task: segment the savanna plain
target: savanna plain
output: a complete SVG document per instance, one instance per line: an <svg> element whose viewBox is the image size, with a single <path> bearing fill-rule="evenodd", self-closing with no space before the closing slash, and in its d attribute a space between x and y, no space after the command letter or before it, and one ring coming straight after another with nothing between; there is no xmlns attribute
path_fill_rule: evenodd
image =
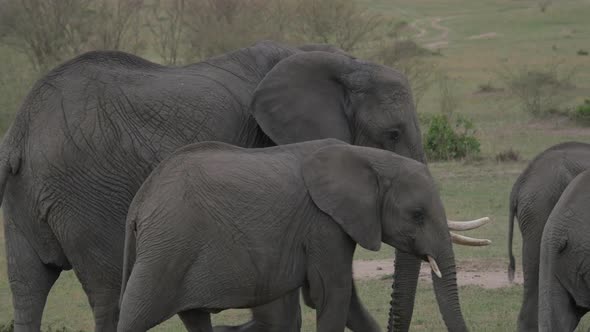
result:
<svg viewBox="0 0 590 332"><path fill-rule="evenodd" d="M491 246L475 248L455 246L462 308L468 325L473 331L514 331L522 294L522 279L520 263L521 237L516 224L514 247L517 259L517 276L515 284L507 281L508 196L515 179L534 156L554 144L570 140L590 142L590 128L560 113L539 117L524 111L521 104L504 89L498 71L526 66L549 67L558 62L563 68L572 68L571 85L560 108L574 107L590 97L590 57L579 50L590 50L590 6L586 0L572 0L551 3L545 11L540 10L539 1L519 0L472 1L468 0L357 0L360 4L385 17L406 22L405 32L424 48L432 50L437 64L437 71L444 72L452 82L456 105L454 112L471 120L481 147L478 155L452 161L432 161L429 166L438 184L449 218L458 220L489 216L493 222L467 235L493 240ZM386 325L391 286L392 247L385 246L377 253L357 249L355 269L359 293L368 309L380 323ZM95 327L87 299L73 272L63 272L49 296L43 321L45 329L90 331ZM19 67L24 65L22 57L10 49L0 47L0 113L4 122L10 121L20 101L33 82L22 77ZM425 269L420 282L411 329L415 331L439 331L445 329L432 289L429 272ZM12 317L11 295L7 280L3 233L0 231L0 324L9 322ZM422 119L441 112L441 90L434 82L420 100L417 108ZM246 321L250 313L245 310L230 310L213 316L214 323L232 324ZM315 313L303 305L303 331L315 331ZM175 318L154 329L161 331L184 331L179 319ZM497 159L498 155L511 150L516 157ZM578 330L587 330L590 326L590 319L586 318ZM156 55L149 60L159 61Z"/></svg>

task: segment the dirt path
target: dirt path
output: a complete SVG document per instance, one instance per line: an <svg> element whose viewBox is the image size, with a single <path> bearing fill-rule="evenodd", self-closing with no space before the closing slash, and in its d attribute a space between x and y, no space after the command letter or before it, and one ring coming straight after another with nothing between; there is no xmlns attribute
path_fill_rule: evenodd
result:
<svg viewBox="0 0 590 332"><path fill-rule="evenodd" d="M444 21L456 18L461 16L450 16L446 17L431 17L418 19L410 23L409 26L417 32L412 38L420 42L424 47L432 50L439 49L448 46L449 42L449 38L450 28L440 24ZM465 38L468 40L489 39L493 39L499 36L496 32L489 32ZM436 33L439 34L435 36L431 36Z"/></svg>
<svg viewBox="0 0 590 332"><path fill-rule="evenodd" d="M417 40L422 40L424 47L431 49L435 49L443 47L448 45L448 37L450 29L440 24L443 20L447 20L454 17L431 17L429 18L424 18L416 20L410 23L410 27L416 31L416 34L412 37ZM428 36L429 29L438 33L435 37Z"/></svg>
<svg viewBox="0 0 590 332"><path fill-rule="evenodd" d="M459 286L474 285L490 289L508 287L513 285L508 281L505 263L500 262L459 261L457 271L457 278ZM388 260L354 261L353 267L355 279L379 279L393 274L393 260L387 259ZM420 280L424 281L431 282L431 273L429 265L423 262L420 274ZM515 279L515 284L523 284L522 272L517 271Z"/></svg>
<svg viewBox="0 0 590 332"><path fill-rule="evenodd" d="M424 47L432 49L440 48L448 45L449 28L441 25L441 21L451 18L449 17L445 18L437 17L431 20L430 24L432 29L440 32L440 35L436 37L434 41L424 44Z"/></svg>
<svg viewBox="0 0 590 332"><path fill-rule="evenodd" d="M423 21L427 21L429 19L419 19L410 23L410 27L418 32L412 37L415 39L420 39L424 37L426 35L427 31L426 29L422 28L421 24Z"/></svg>

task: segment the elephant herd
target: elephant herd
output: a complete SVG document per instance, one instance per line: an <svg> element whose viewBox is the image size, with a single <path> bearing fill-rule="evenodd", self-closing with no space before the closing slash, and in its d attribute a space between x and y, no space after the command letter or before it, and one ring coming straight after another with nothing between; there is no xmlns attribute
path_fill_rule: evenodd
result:
<svg viewBox="0 0 590 332"><path fill-rule="evenodd" d="M404 75L393 69L356 58L332 46L319 44L292 47L265 40L251 46L184 67L165 67L120 51L88 52L53 69L32 87L0 145L0 198L3 210L9 284L13 295L14 331L39 331L47 295L62 271L73 270L87 295L95 319L95 331L144 331L177 314L189 331L297 331L301 330L300 293L308 306L316 309L317 331L381 331L362 303L352 279L352 260L356 245L378 251L382 242L396 248L392 297L387 325L389 331L409 331L421 262L430 263L436 297L448 331L467 331L459 300L452 243L474 246L488 245L489 241L452 233L481 227L488 218L464 222L448 221L439 193L427 166L410 85ZM523 233L524 302L518 322L520 330L572 330L590 305L590 287L585 260L590 218L590 173L590 144L566 143L550 148L535 159L517 180L510 198L510 241L515 217ZM210 314L231 308L252 308L252 320L240 326L211 326ZM510 246L510 275L514 274L514 260Z"/></svg>

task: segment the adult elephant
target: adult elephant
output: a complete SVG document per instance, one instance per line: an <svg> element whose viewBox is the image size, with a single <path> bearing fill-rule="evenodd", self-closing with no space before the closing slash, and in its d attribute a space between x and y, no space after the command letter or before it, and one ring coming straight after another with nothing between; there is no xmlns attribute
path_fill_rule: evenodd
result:
<svg viewBox="0 0 590 332"><path fill-rule="evenodd" d="M590 238L590 187L590 169L581 173L568 185L550 214L543 233L541 247L539 295L539 331L543 332L558 331L574 331L583 315L590 311L590 265L587 260L590 255L589 237Z"/></svg>
<svg viewBox="0 0 590 332"><path fill-rule="evenodd" d="M126 53L116 52L93 52L82 55L57 67L37 82L25 100L0 147L0 189L4 194L5 235L7 248L9 281L13 296L15 331L38 331L47 294L62 270L73 269L88 296L98 331L115 330L122 267L125 217L132 198L152 169L164 158L181 146L205 140L220 141L243 147L260 147L321 138L337 138L350 143L386 149L424 162L420 132L409 85L404 76L395 70L353 58L329 47L308 45L304 51L270 42L261 42L249 47L185 67L165 67ZM409 327L420 261L409 254L398 253L393 311L397 326ZM282 317L294 317L292 310L275 310L294 301L294 296L272 306L254 310L254 320L238 329L282 329ZM352 307L348 326L377 326L359 302L356 308Z"/></svg>
<svg viewBox="0 0 590 332"><path fill-rule="evenodd" d="M512 248L514 218L517 218L523 241L522 257L524 280L524 286L523 301L518 319L518 331L538 331L538 321L537 317L538 307L540 245L544 228L548 218L552 210L570 181L583 171L590 168L590 144L575 142L566 142L551 147L540 154L532 161L518 178L513 186L510 197L509 226L509 234L508 247L510 263L508 272L510 281L514 279L515 263Z"/></svg>

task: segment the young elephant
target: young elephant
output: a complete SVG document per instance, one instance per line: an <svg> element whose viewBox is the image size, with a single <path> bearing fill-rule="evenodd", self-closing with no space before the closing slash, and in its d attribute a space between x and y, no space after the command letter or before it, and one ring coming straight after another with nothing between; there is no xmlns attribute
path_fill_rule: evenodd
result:
<svg viewBox="0 0 590 332"><path fill-rule="evenodd" d="M349 145L335 139L328 139L262 149L245 149L217 142L189 145L177 151L157 167L140 188L130 207L127 223L121 309L118 331L145 331L177 313L190 331L211 331L209 313L231 308L251 307L270 302L295 290L305 284L309 286L311 299L317 310L317 331L344 331L352 285L352 259L356 243L370 250L378 250L383 242L428 261L432 268L436 297L448 329L454 331L467 331L459 303L453 250L444 209L434 182L425 165L383 150Z"/></svg>
<svg viewBox="0 0 590 332"><path fill-rule="evenodd" d="M508 272L510 280L514 278L515 262L512 250L514 219L518 219L518 223L522 236L522 258L524 281L523 301L518 318L518 332L538 332L538 326L537 316L538 310L539 268L540 246L544 228L550 213L568 184L580 173L590 168L590 144L578 142L565 142L551 147L538 155L527 167L518 178L513 186L510 197L508 253L510 260Z"/></svg>
<svg viewBox="0 0 590 332"><path fill-rule="evenodd" d="M590 310L590 265L588 259L590 255L590 169L579 175L569 184L551 213L544 230L542 239L539 281L539 331L574 331L582 316Z"/></svg>

